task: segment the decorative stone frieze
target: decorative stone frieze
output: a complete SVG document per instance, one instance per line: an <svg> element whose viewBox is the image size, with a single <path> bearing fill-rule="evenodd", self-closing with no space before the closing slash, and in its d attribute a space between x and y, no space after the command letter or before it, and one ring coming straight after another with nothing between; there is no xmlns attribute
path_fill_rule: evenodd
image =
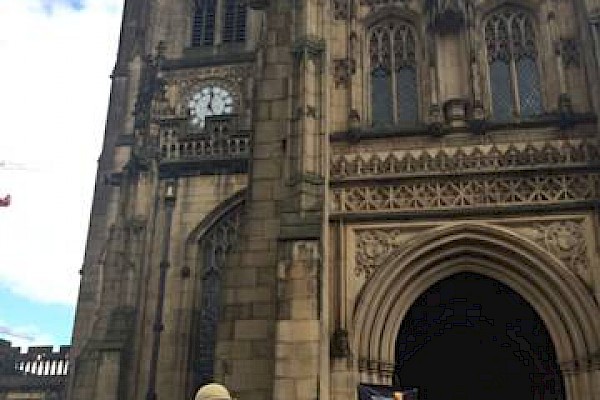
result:
<svg viewBox="0 0 600 400"><path fill-rule="evenodd" d="M582 174L566 174L523 176L506 176L441 179L435 178L425 181L416 181L404 183L333 188L330 205L332 213L367 213L406 212L420 210L452 210L469 208L473 209L489 207L510 206L555 205L586 201L596 201L600 193L600 175L596 173L586 173Z"/></svg>
<svg viewBox="0 0 600 400"><path fill-rule="evenodd" d="M554 142L533 142L520 145L515 144L499 145L485 145L466 147L449 147L442 149L424 149L416 151L394 151L368 154L360 153L353 153L333 156L331 164L331 175L333 179L338 179L420 173L451 173L471 171L483 171L496 172L500 170L520 169L545 165L554 167L588 165L592 164L598 165L600 161L600 147L597 142L587 141L559 141Z"/></svg>

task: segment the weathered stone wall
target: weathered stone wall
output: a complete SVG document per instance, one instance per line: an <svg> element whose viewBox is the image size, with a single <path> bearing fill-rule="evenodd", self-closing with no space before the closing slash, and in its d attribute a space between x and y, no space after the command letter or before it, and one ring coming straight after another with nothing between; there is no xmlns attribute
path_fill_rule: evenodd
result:
<svg viewBox="0 0 600 400"><path fill-rule="evenodd" d="M373 282L385 282L382 270L395 273L391 265L410 244L443 230L464 229L464 236L498 238L516 258L525 251L509 240L510 236L568 278L557 294L587 313L579 332L588 342L576 357L564 356L565 374L569 374L569 399L598 399L595 321L600 293L597 202L600 197L598 134L598 35L596 3L529 0L521 5L533 15L543 114L534 118L518 117L500 123L492 118L488 54L483 32L487 15L504 2L483 0L438 2L396 1L252 1L245 44L190 48L193 1L126 1L121 44L113 81L105 144L100 161L73 341L72 399L145 399L157 336L161 332L156 374L156 397L189 398L198 383L198 325L207 309L207 269L218 267L218 325L213 376L241 399L353 399L357 382L390 383L394 355L361 341L370 336L373 346L392 348L391 325L373 322L368 293L379 296ZM369 36L373 26L398 20L414 29L418 121L381 127L374 124L371 70L374 61ZM209 83L230 90L237 115L207 123L207 133L190 128L188 111L191 95ZM205 247L217 229L235 215L236 238L228 248ZM458 24L444 24L443 5L468 5ZM159 325L155 324L156 306L161 300L165 310ZM565 366L569 363L589 363L590 371ZM161 265L166 271L164 291L159 290ZM226 253L218 263L206 259L222 251ZM418 287L401 301L418 296Z"/></svg>

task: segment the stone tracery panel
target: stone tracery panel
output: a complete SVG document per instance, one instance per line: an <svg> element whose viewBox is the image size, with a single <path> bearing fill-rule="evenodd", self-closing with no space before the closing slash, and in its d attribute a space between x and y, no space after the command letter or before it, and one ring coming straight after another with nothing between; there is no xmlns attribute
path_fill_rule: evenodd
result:
<svg viewBox="0 0 600 400"><path fill-rule="evenodd" d="M332 213L345 213L396 212L423 210L455 210L459 208L475 208L520 205L547 205L583 201L596 201L600 193L600 173L586 173L584 174L566 174L523 176L519 177L507 176L440 179L381 185L342 187L332 189L330 208Z"/></svg>
<svg viewBox="0 0 600 400"><path fill-rule="evenodd" d="M495 172L504 169L508 170L545 165L565 167L587 164L598 164L600 157L600 146L595 141L584 141L544 142L533 142L520 144L492 145L486 145L466 147L447 147L443 149L429 149L413 151L395 151L369 154L361 153L337 155L333 155L330 167L331 176L335 179L340 179L418 173L451 173L475 170Z"/></svg>

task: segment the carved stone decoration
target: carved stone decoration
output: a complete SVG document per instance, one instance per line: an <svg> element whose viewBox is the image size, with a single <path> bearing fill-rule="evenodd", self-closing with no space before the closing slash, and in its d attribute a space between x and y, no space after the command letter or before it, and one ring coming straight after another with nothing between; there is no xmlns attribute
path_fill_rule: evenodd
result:
<svg viewBox="0 0 600 400"><path fill-rule="evenodd" d="M325 41L322 38L311 35L298 38L292 45L292 54L295 60L299 64L307 60L311 59L314 61L320 61L325 51L326 47Z"/></svg>
<svg viewBox="0 0 600 400"><path fill-rule="evenodd" d="M245 85L254 75L254 68L252 64L237 64L226 66L215 66L191 69L180 69L165 71L164 78L172 92L178 94L172 96L178 98L175 110L175 116L182 118L188 117L189 101L190 97L202 87L208 84L216 84L228 90L232 94L234 101L235 107L238 111L243 107L246 95L245 90Z"/></svg>
<svg viewBox="0 0 600 400"><path fill-rule="evenodd" d="M589 267L589 260L587 256L587 247L582 224L574 221L554 221L554 222L536 225L537 233L535 240L563 262L568 268L577 273L586 271Z"/></svg>
<svg viewBox="0 0 600 400"><path fill-rule="evenodd" d="M227 215L213 227L199 243L200 249L203 256L201 276L202 281L201 288L201 308L195 322L195 338L196 348L194 354L193 369L196 383L203 384L213 381L214 363L217 326L219 319L220 309L221 283L222 271L225 265L227 255L231 252L237 242L242 208L238 207Z"/></svg>
<svg viewBox="0 0 600 400"><path fill-rule="evenodd" d="M332 0L333 18L336 20L347 20L354 16L353 4L353 0Z"/></svg>
<svg viewBox="0 0 600 400"><path fill-rule="evenodd" d="M356 237L356 261L355 270L356 276L360 276L364 274L367 279L373 271L383 264L396 248L402 245L403 241L400 237L398 230L388 230L378 229L376 230L366 230L358 231Z"/></svg>
<svg viewBox="0 0 600 400"><path fill-rule="evenodd" d="M339 328L337 328L334 332L331 339L330 348L330 354L332 358L342 358L350 356L350 348L347 330Z"/></svg>
<svg viewBox="0 0 600 400"><path fill-rule="evenodd" d="M572 38L561 38L560 41L560 51L562 58L563 64L565 68L576 67L580 67L580 49L579 40Z"/></svg>
<svg viewBox="0 0 600 400"><path fill-rule="evenodd" d="M333 71L335 87L347 87L350 81L351 77L355 74L356 70L356 61L351 58L333 59L334 66Z"/></svg>
<svg viewBox="0 0 600 400"><path fill-rule="evenodd" d="M542 165L555 167L560 166L571 166L597 164L600 159L600 147L597 143L584 141L577 142L566 141L562 142L548 142L528 143L521 146L509 145L500 146L495 145L475 146L468 148L457 147L434 150L423 150L416 154L412 152L392 152L368 154L346 154L332 157L331 166L331 176L335 179L343 179L353 177L403 175L408 174L453 173L472 170L495 172L502 170L512 170Z"/></svg>
<svg viewBox="0 0 600 400"><path fill-rule="evenodd" d="M471 0L425 0L425 7L428 17L428 22L429 28L439 33L448 33L455 32L464 27L466 22L469 20L469 16L472 12Z"/></svg>
<svg viewBox="0 0 600 400"><path fill-rule="evenodd" d="M452 211L456 209L498 207L566 204L576 202L595 202L600 194L600 175L595 173L565 174L525 176L519 177L507 176L440 179L432 178L425 181L412 181L403 183L366 186L340 187L332 189L331 203L330 205L332 213L412 212L416 210L441 210Z"/></svg>

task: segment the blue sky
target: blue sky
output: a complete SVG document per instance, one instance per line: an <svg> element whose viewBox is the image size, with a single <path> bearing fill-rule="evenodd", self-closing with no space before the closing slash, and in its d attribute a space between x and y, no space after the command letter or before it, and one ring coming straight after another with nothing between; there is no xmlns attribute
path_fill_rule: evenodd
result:
<svg viewBox="0 0 600 400"><path fill-rule="evenodd" d="M0 138L0 197L10 194L13 202L9 208L0 208L0 338L8 340L19 346L69 344L79 282L79 271L83 258L97 160L100 153L110 86L109 76L114 65L123 0L0 0L0 73L3 78L3 93L0 97L0 109L4 118Z"/></svg>

